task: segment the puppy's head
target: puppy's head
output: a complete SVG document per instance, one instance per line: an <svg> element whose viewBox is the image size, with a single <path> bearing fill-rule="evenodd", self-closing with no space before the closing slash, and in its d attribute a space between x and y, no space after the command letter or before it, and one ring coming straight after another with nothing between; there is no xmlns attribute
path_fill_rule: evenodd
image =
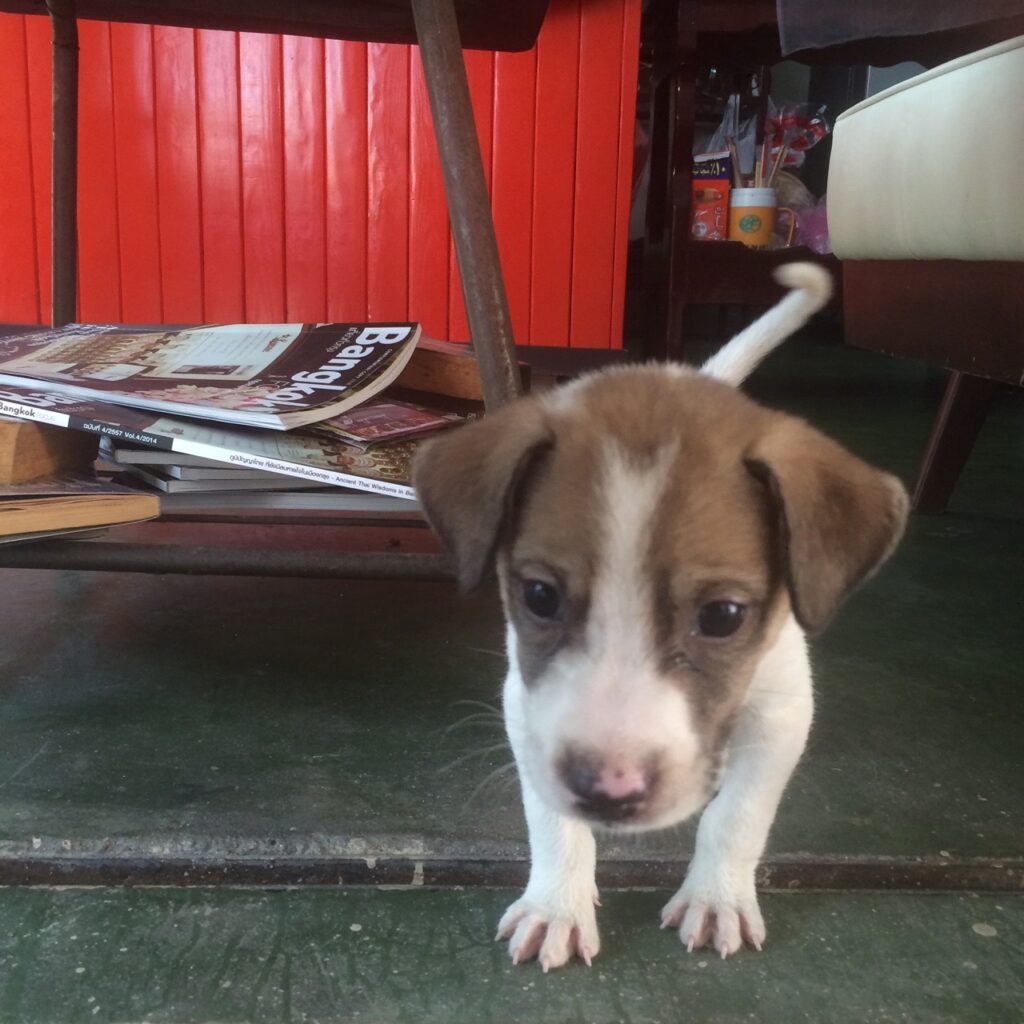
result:
<svg viewBox="0 0 1024 1024"><path fill-rule="evenodd" d="M539 793L556 809L604 825L639 828L670 825L692 814L710 798L736 713L744 700L755 667L791 611L809 632L822 628L845 596L887 557L901 533L906 515L906 493L895 478L871 468L799 420L764 409L726 385L681 368L626 368L589 377L548 396L527 399L429 443L418 460L415 479L427 515L453 553L463 587L475 587L496 565L509 627L509 656L523 683L517 723L522 767Z"/></svg>

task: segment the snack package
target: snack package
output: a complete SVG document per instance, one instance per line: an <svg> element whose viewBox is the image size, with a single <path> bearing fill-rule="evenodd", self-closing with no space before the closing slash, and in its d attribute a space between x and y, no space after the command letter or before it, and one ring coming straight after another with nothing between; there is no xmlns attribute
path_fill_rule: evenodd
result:
<svg viewBox="0 0 1024 1024"><path fill-rule="evenodd" d="M729 199L732 173L731 160L728 150L700 154L694 157L691 188L691 234L697 240L723 240L728 237Z"/></svg>

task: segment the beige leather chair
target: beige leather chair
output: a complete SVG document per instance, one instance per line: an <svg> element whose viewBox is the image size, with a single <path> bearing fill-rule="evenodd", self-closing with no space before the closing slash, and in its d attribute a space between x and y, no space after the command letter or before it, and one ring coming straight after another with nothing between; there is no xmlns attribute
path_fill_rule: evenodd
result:
<svg viewBox="0 0 1024 1024"><path fill-rule="evenodd" d="M1024 38L1020 36L941 65L858 104L838 117L835 127L828 185L829 228L834 252L843 262L845 337L853 345L938 363L953 372L914 488L914 507L921 512L942 512L1000 383L1024 385Z"/></svg>

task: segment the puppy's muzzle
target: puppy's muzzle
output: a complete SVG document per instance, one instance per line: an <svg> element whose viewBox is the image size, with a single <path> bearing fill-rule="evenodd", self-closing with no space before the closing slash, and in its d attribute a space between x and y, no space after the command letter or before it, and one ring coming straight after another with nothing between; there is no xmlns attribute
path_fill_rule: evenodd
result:
<svg viewBox="0 0 1024 1024"><path fill-rule="evenodd" d="M609 824L627 822L644 812L656 787L659 773L657 756L648 757L641 761L618 757L605 757L596 753L569 749L559 761L559 772L562 782L573 796L575 810L585 817Z"/></svg>

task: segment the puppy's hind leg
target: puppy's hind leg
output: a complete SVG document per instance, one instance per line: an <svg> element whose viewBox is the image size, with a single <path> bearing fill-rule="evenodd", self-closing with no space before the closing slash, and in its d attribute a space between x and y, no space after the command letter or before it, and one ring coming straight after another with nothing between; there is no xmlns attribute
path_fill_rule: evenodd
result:
<svg viewBox="0 0 1024 1024"><path fill-rule="evenodd" d="M762 853L784 789L805 745L812 714L811 676L803 636L794 620L790 620L758 669L733 735L721 788L705 810L698 825L695 852L684 883L662 911L662 927L678 927L681 940L691 951L711 941L723 959L739 950L745 941L760 950L766 933L755 890L755 870Z"/></svg>
<svg viewBox="0 0 1024 1024"><path fill-rule="evenodd" d="M524 771L522 743L516 711L521 681L515 676L506 685L505 704L509 735L518 766L529 837L531 861L528 884L523 895L508 908L499 923L496 939L509 939L509 951L514 963L521 963L536 956L545 972L562 966L576 955L589 965L600 948L596 917L597 892L595 879L596 849L593 834L586 824L560 814L542 801Z"/></svg>

